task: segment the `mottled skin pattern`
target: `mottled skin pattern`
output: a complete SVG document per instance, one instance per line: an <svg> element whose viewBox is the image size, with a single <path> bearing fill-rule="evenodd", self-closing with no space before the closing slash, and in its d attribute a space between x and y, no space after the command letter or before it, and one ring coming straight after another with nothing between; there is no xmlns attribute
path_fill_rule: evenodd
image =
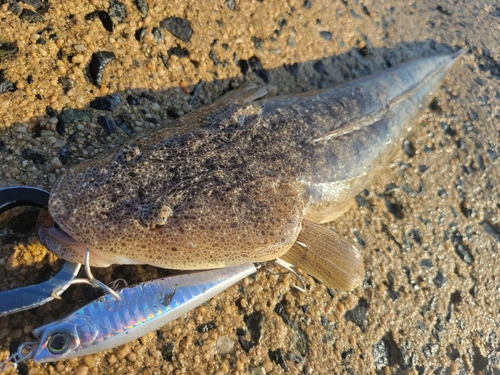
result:
<svg viewBox="0 0 500 375"><path fill-rule="evenodd" d="M292 96L249 102L235 96L182 117L174 127L134 139L106 156L71 168L57 183L53 189L49 206L50 214L63 230L84 246L78 251L51 234L50 219L40 229L41 239L56 253L67 259L82 261L82 249L90 248L92 265L101 266L116 263L143 263L173 269L195 269L219 267L250 261L263 261L280 257L295 243L304 219L325 223L342 213L349 201L389 158L411 124L430 100L429 94L439 87L446 72L456 59L456 54L417 60L379 74L329 89Z"/></svg>

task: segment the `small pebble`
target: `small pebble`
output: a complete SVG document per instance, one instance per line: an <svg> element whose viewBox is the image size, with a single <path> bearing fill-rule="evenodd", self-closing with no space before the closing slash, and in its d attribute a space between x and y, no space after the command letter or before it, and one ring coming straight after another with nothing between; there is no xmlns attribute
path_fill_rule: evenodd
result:
<svg viewBox="0 0 500 375"><path fill-rule="evenodd" d="M114 53L106 51L100 51L93 54L88 66L88 72L91 78L93 85L100 86L102 82L103 74L106 65L115 59Z"/></svg>
<svg viewBox="0 0 500 375"><path fill-rule="evenodd" d="M120 359L122 359L129 354L129 350L130 350L128 345L123 345L116 353L117 357Z"/></svg>
<svg viewBox="0 0 500 375"><path fill-rule="evenodd" d="M78 44L74 45L74 47L75 51L79 52L83 52L85 50L85 46L81 44Z"/></svg>
<svg viewBox="0 0 500 375"><path fill-rule="evenodd" d="M61 168L62 166L62 164L59 158L58 157L54 157L51 162L51 165L53 169Z"/></svg>
<svg viewBox="0 0 500 375"><path fill-rule="evenodd" d="M71 60L72 63L83 63L84 61L84 55L80 54L77 54L73 56Z"/></svg>
<svg viewBox="0 0 500 375"><path fill-rule="evenodd" d="M60 373L65 369L65 365L61 362L57 362L56 366L55 367L56 371L59 373Z"/></svg>
<svg viewBox="0 0 500 375"><path fill-rule="evenodd" d="M135 362L137 359L137 357L136 353L132 352L127 355L127 360L131 362Z"/></svg>
<svg viewBox="0 0 500 375"><path fill-rule="evenodd" d="M22 20L27 21L31 23L40 22L44 22L45 20L43 16L29 9L24 8L19 16Z"/></svg>
<svg viewBox="0 0 500 375"><path fill-rule="evenodd" d="M145 0L135 0L134 2L143 17L146 17L148 12L148 6Z"/></svg>
<svg viewBox="0 0 500 375"><path fill-rule="evenodd" d="M76 368L74 374L77 375L87 375L89 370L89 368L85 366L80 366Z"/></svg>

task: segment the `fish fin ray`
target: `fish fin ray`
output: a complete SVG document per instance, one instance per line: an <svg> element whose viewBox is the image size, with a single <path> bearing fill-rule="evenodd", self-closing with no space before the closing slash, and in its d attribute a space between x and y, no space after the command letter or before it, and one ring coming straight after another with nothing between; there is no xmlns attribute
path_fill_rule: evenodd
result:
<svg viewBox="0 0 500 375"><path fill-rule="evenodd" d="M262 98L267 95L270 91L270 89L264 86L257 86L253 84L249 83L245 83L240 87L223 95L213 103L219 103L232 100L245 103L249 103Z"/></svg>
<svg viewBox="0 0 500 375"><path fill-rule="evenodd" d="M302 269L312 276L320 280L328 287L346 290L351 290L360 284L364 277L364 266L360 252L351 242L342 238L335 231L323 226L303 219L302 230L299 235L296 242L288 252L281 256L282 259Z"/></svg>

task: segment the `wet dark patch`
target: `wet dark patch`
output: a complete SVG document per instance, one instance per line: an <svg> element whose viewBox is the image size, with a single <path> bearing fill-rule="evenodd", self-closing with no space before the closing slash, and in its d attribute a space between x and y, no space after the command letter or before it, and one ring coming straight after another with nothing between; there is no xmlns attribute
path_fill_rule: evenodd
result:
<svg viewBox="0 0 500 375"><path fill-rule="evenodd" d="M251 69L256 73L258 77L262 79L265 83L269 83L270 79L270 76L267 70L264 69L260 61L256 56L252 56L249 60L249 64Z"/></svg>
<svg viewBox="0 0 500 375"><path fill-rule="evenodd" d="M9 80L5 78L5 70L1 69L0 70L0 94L7 92L12 92L16 91L16 84Z"/></svg>
<svg viewBox="0 0 500 375"><path fill-rule="evenodd" d="M143 28L145 27L137 29L134 35L135 39L140 42L142 41L147 32L147 28Z"/></svg>
<svg viewBox="0 0 500 375"><path fill-rule="evenodd" d="M336 322L333 322L324 316L321 316L320 318L320 322L323 327L328 331L332 331L334 330L336 326Z"/></svg>
<svg viewBox="0 0 500 375"><path fill-rule="evenodd" d="M138 97L132 95L128 95L126 98L127 103L130 105L135 106L140 104L139 98L136 98Z"/></svg>
<svg viewBox="0 0 500 375"><path fill-rule="evenodd" d="M415 151L416 153L415 147L411 141L407 138L403 141L403 150L407 156L411 158L411 157L415 156Z"/></svg>
<svg viewBox="0 0 500 375"><path fill-rule="evenodd" d="M7 9L15 15L19 17L22 11L22 10L21 6L17 3L10 3Z"/></svg>
<svg viewBox="0 0 500 375"><path fill-rule="evenodd" d="M106 51L102 51L95 53L93 53L90 61L87 68L87 72L91 82L97 86L101 86L102 82L103 73L106 65L115 59L114 53Z"/></svg>
<svg viewBox="0 0 500 375"><path fill-rule="evenodd" d="M252 43L253 43L255 48L259 50L262 50L262 39L258 38L259 37L252 36L251 39Z"/></svg>
<svg viewBox="0 0 500 375"><path fill-rule="evenodd" d="M355 198L356 204L357 202L358 207L363 207L368 206L370 205L369 201L364 198L360 195L356 195Z"/></svg>
<svg viewBox="0 0 500 375"><path fill-rule="evenodd" d="M353 309L348 311L344 314L344 318L346 321L350 321L357 325L364 332L365 328L366 320L367 313L369 309L369 304L367 300L362 297L359 301L357 306Z"/></svg>
<svg viewBox="0 0 500 375"><path fill-rule="evenodd" d="M332 33L328 31L320 31L319 33L321 38L326 39L324 40L331 41L332 39Z"/></svg>
<svg viewBox="0 0 500 375"><path fill-rule="evenodd" d="M27 148L22 150L22 157L29 160L33 161L33 163L40 165L45 163L46 161L45 157L41 154L31 149Z"/></svg>
<svg viewBox="0 0 500 375"><path fill-rule="evenodd" d="M238 63L238 65L242 74L246 74L249 70L250 66L249 65L248 60L239 60Z"/></svg>
<svg viewBox="0 0 500 375"><path fill-rule="evenodd" d="M284 323L290 326L291 326L291 320L289 316L286 311L286 306L288 305L287 301L283 299L278 303L276 305L274 311L277 314L283 319Z"/></svg>
<svg viewBox="0 0 500 375"><path fill-rule="evenodd" d="M493 224L487 221L483 221L482 223L481 221L481 225L487 234L489 235L495 240L500 243L500 226L496 225Z"/></svg>
<svg viewBox="0 0 500 375"><path fill-rule="evenodd" d="M217 56L215 52L212 49L209 53L209 58L211 59L215 66L219 66L220 65L220 61Z"/></svg>
<svg viewBox="0 0 500 375"><path fill-rule="evenodd" d="M115 120L115 122L116 126L120 128L123 131L129 136L131 137L134 133L134 131L130 123L122 118L119 118Z"/></svg>
<svg viewBox="0 0 500 375"><path fill-rule="evenodd" d="M90 111L86 110L82 110L70 108L65 108L67 109L62 110L60 115L60 119L65 123L67 124L79 122L86 122L90 121ZM52 115L51 117L56 117L56 115Z"/></svg>
<svg viewBox="0 0 500 375"><path fill-rule="evenodd" d="M18 48L15 42L11 42L5 41L0 40L0 62L15 55L18 51Z"/></svg>
<svg viewBox="0 0 500 375"><path fill-rule="evenodd" d="M319 73L326 74L324 75L329 75L329 74L325 66L321 60L317 61L313 64L313 69Z"/></svg>
<svg viewBox="0 0 500 375"><path fill-rule="evenodd" d="M248 353L255 345L255 343L254 342L250 340L246 340L243 336L238 336L238 340L243 350Z"/></svg>
<svg viewBox="0 0 500 375"><path fill-rule="evenodd" d="M442 6L437 6L436 9L438 12L442 14L447 16L451 16L453 14L443 8Z"/></svg>
<svg viewBox="0 0 500 375"><path fill-rule="evenodd" d="M383 369L386 367L391 367L402 362L401 352L397 344L394 340L391 333L389 332L378 342L372 346L372 354L374 361L374 366L377 374L384 374Z"/></svg>
<svg viewBox="0 0 500 375"><path fill-rule="evenodd" d="M263 327L266 319L264 314L257 312L253 312L252 314L244 316L244 321L249 331L251 337L254 343L258 344L261 336Z"/></svg>
<svg viewBox="0 0 500 375"><path fill-rule="evenodd" d="M420 235L418 229L412 229L408 231L408 236L415 242L419 245L422 245L422 240Z"/></svg>
<svg viewBox="0 0 500 375"><path fill-rule="evenodd" d="M433 281L436 286L436 287L440 288L445 284L447 280L441 270L438 270L435 277L434 277Z"/></svg>
<svg viewBox="0 0 500 375"><path fill-rule="evenodd" d="M457 134L456 130L451 127L448 123L443 122L439 122L441 128L444 134L448 135L453 137L457 135Z"/></svg>
<svg viewBox="0 0 500 375"><path fill-rule="evenodd" d="M165 19L160 22L160 27L168 31L178 38L185 42L189 42L192 36L193 32L189 21L185 19L179 17L173 16L174 17L169 17Z"/></svg>
<svg viewBox="0 0 500 375"><path fill-rule="evenodd" d="M108 117L104 116L98 116L97 119L98 124L105 130L107 134L112 134L116 132L116 128L114 120Z"/></svg>
<svg viewBox="0 0 500 375"><path fill-rule="evenodd" d="M473 363L474 373L478 374L483 372L486 368L488 366L488 362L489 362L488 358L482 355L480 351L480 348L475 346L476 347L473 347L474 354L473 359ZM497 372L492 372L495 373Z"/></svg>
<svg viewBox="0 0 500 375"><path fill-rule="evenodd" d="M395 202L391 202L386 196L384 200L387 209L396 219L400 219L404 218L403 206L400 204Z"/></svg>
<svg viewBox="0 0 500 375"><path fill-rule="evenodd" d="M108 12L101 10L100 10L89 13L85 16L85 20L88 20L92 21L98 18L101 22L104 28L109 32L113 32L114 28L114 25L112 20L111 17Z"/></svg>
<svg viewBox="0 0 500 375"><path fill-rule="evenodd" d="M439 100L438 98L433 98L429 105L429 109L433 111L438 113L442 113L442 109L440 105Z"/></svg>
<svg viewBox="0 0 500 375"><path fill-rule="evenodd" d="M173 342L166 342L162 347L161 351L162 357L163 359L167 361L172 362L174 350L174 346Z"/></svg>
<svg viewBox="0 0 500 375"><path fill-rule="evenodd" d="M156 27L152 29L152 33L156 43L159 44L163 42L164 38L163 32L158 28Z"/></svg>
<svg viewBox="0 0 500 375"><path fill-rule="evenodd" d="M284 371L288 371L288 369L283 351L280 347L274 351L269 351L268 353L271 360L282 367Z"/></svg>
<svg viewBox="0 0 500 375"><path fill-rule="evenodd" d="M292 76L296 81L298 79L299 69L299 65L296 63L290 65L289 64L285 64L284 67Z"/></svg>
<svg viewBox="0 0 500 375"><path fill-rule="evenodd" d="M360 4L361 9L364 14L368 16L371 16L369 11L367 7L363 4Z"/></svg>
<svg viewBox="0 0 500 375"><path fill-rule="evenodd" d="M361 235L357 229L353 229L353 233L356 239L356 241L359 245L363 246L367 245L361 236Z"/></svg>
<svg viewBox="0 0 500 375"><path fill-rule="evenodd" d="M433 263L431 259L424 259L420 260L419 264L422 268L429 269L433 268Z"/></svg>
<svg viewBox="0 0 500 375"><path fill-rule="evenodd" d="M121 102L121 100L119 96L115 94L111 94L113 95L109 95L102 97L98 97L91 101L89 105L90 107L95 109L111 111L115 109Z"/></svg>
<svg viewBox="0 0 500 375"><path fill-rule="evenodd" d="M452 233L452 240L456 254L462 259L465 263L470 264L474 262L474 258L470 249L470 247L464 244L462 235L457 231L456 231Z"/></svg>
<svg viewBox="0 0 500 375"><path fill-rule="evenodd" d="M108 10L110 16L114 18L119 23L123 22L126 17L127 19L127 10L125 4L115 0L111 0L110 3Z"/></svg>
<svg viewBox="0 0 500 375"><path fill-rule="evenodd" d="M21 12L19 16L20 19L31 23L41 22L45 22L45 20L43 16L29 9L24 8Z"/></svg>
<svg viewBox="0 0 500 375"><path fill-rule="evenodd" d="M216 326L214 322L212 320L211 322L205 323L200 325L196 328L197 332L202 333L203 333L207 332L216 328Z"/></svg>
<svg viewBox="0 0 500 375"><path fill-rule="evenodd" d="M134 2L137 8L143 17L146 17L148 13L148 6L145 0L135 0Z"/></svg>
<svg viewBox="0 0 500 375"><path fill-rule="evenodd" d="M189 57L189 52L187 49L177 46L169 49L167 52L169 56L173 55L179 58Z"/></svg>

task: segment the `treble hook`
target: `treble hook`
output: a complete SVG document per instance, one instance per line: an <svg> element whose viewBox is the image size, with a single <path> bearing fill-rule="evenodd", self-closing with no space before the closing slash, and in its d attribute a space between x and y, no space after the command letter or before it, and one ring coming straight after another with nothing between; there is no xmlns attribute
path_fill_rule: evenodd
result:
<svg viewBox="0 0 500 375"><path fill-rule="evenodd" d="M302 286L302 287L297 286L299 285L293 284L292 286L296 289L304 293L307 292L305 283L298 273L292 268L295 266L287 262L280 258L274 260L274 263L280 266L290 272L298 279Z"/></svg>
<svg viewBox="0 0 500 375"><path fill-rule="evenodd" d="M85 261L84 265L87 278L77 278L69 281L64 285L52 291L51 296L55 299L61 299L60 295L60 289L66 288L70 285L82 283L88 284L95 287L100 288L112 295L118 300L122 300L121 299L120 295L110 287L95 278L92 273L90 267L90 252L87 247L85 254L84 261Z"/></svg>

